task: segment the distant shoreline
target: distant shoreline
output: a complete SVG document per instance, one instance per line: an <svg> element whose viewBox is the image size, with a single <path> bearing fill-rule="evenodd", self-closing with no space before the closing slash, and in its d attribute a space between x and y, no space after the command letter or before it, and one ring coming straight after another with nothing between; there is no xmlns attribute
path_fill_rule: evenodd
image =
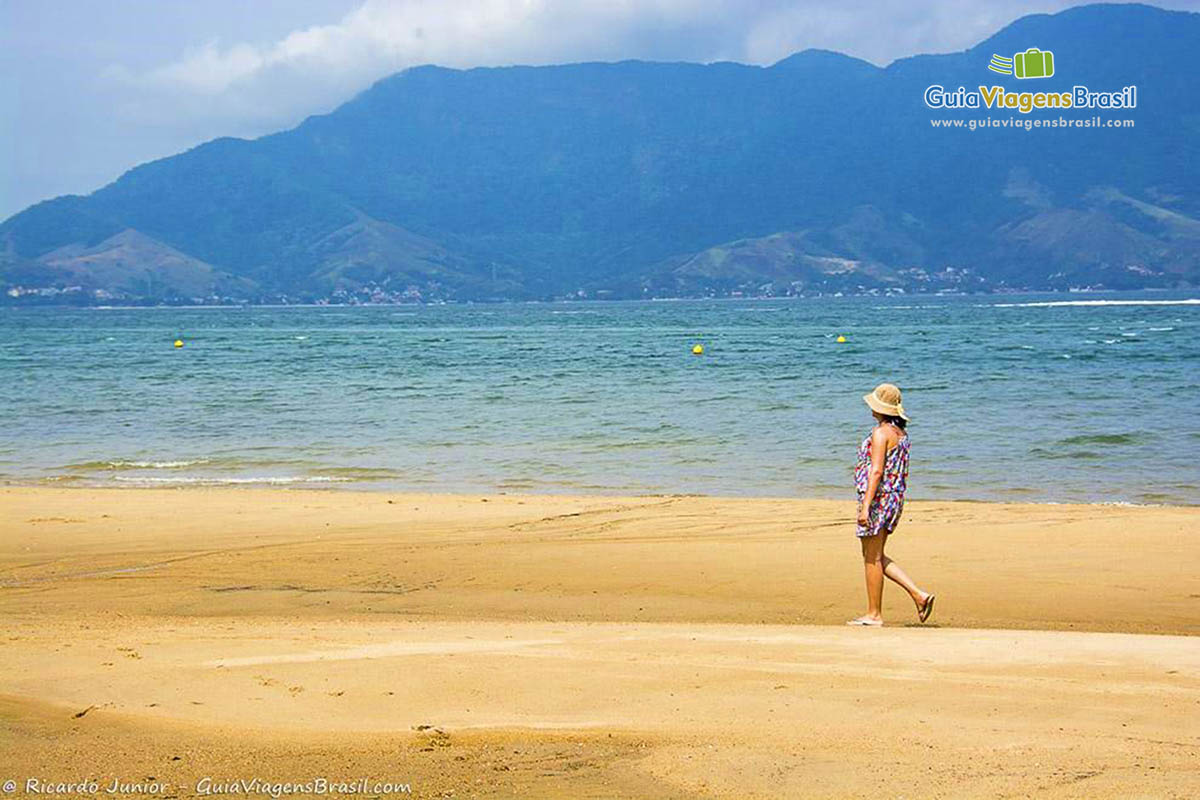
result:
<svg viewBox="0 0 1200 800"><path fill-rule="evenodd" d="M221 303L164 303L119 305L40 302L0 302L0 309L61 309L98 310L280 308L380 308L466 307L481 305L586 305L694 302L791 302L853 298L897 299L918 298L1008 297L1026 295L1077 297L1081 295L1126 295L1200 292L1200 287L1178 288L1047 290L1023 289L976 292L849 292L830 294L773 296L760 295L738 296L691 296L669 297L512 299L445 300L436 302L364 303L322 303L318 302L274 303L239 302ZM1199 303L1200 298L1189 298Z"/></svg>

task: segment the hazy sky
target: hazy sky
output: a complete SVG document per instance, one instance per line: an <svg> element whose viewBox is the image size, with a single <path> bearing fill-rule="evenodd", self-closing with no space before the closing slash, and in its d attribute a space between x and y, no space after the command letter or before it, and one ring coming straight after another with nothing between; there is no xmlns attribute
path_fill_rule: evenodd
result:
<svg viewBox="0 0 1200 800"><path fill-rule="evenodd" d="M311 0L0 0L0 220L36 201L66 193L88 194L140 162L172 154L220 135L251 137L295 125L309 114L326 112L383 76L415 64L432 63L458 67L634 58L699 61L730 60L766 65L807 46L836 50L883 65L906 55L964 50L1025 13L1057 11L1081 3L1068 0L889 0L853 4L835 0ZM1200 11L1200 0L1169 0L1154 5Z"/></svg>

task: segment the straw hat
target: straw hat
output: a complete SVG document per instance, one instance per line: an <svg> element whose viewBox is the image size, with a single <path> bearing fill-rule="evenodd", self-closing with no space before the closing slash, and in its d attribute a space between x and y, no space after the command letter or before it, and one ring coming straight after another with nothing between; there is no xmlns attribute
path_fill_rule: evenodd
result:
<svg viewBox="0 0 1200 800"><path fill-rule="evenodd" d="M901 391L896 385L885 383L876 387L871 393L864 395L863 399L871 409L883 415L899 417L907 422L909 419L903 410Z"/></svg>

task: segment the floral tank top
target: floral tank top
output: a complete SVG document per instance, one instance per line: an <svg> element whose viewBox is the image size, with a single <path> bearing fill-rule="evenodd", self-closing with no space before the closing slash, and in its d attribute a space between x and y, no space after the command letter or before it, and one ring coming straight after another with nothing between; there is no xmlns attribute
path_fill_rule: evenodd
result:
<svg viewBox="0 0 1200 800"><path fill-rule="evenodd" d="M882 495L894 494L903 495L906 490L909 462L909 436L905 434L886 456L883 475L877 491L876 503ZM868 435L861 444L858 453L854 474L856 490L859 495L864 495L867 489L871 462L871 435Z"/></svg>

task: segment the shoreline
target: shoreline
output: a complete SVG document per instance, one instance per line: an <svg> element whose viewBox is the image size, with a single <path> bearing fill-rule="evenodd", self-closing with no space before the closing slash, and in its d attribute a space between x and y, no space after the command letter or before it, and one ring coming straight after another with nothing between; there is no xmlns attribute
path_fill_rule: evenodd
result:
<svg viewBox="0 0 1200 800"><path fill-rule="evenodd" d="M164 479L139 483L132 479L118 483L85 483L85 478L51 478L24 480L0 480L0 490L110 491L238 491L323 492L374 495L378 494L454 497L563 498L588 499L638 499L687 498L740 501L774 501L854 503L853 488L846 489L845 497L815 494L799 495L685 493L658 492L642 493L624 493L607 490L588 491L512 491L493 488L480 490L398 488L366 485L371 481L334 476L292 480L288 478L275 483L265 480L196 479L175 481ZM1200 499L1195 503L1142 503L1124 500L1095 501L1022 500L975 498L944 498L913 496L906 497L906 504L954 503L1000 506L1046 506L1169 509L1200 509Z"/></svg>
<svg viewBox="0 0 1200 800"><path fill-rule="evenodd" d="M929 291L882 289L875 291L817 293L813 294L688 296L602 298L566 296L540 299L524 298L510 298L383 303L374 302L346 303L319 302L275 303L231 302L226 304L200 303L164 303L133 305L14 302L2 303L0 307L23 309L137 310L146 309L202 309L371 308L462 307L511 305L675 303L680 302L757 302L827 300L846 298L924 298L1001 297L1017 295L1044 296L1115 295L1119 297L1137 294L1183 294L1199 291L1199 286L1122 289L1079 287L1064 289L1046 289L995 287L988 291L937 290ZM1187 298L1185 304L1200 304L1200 298Z"/></svg>

